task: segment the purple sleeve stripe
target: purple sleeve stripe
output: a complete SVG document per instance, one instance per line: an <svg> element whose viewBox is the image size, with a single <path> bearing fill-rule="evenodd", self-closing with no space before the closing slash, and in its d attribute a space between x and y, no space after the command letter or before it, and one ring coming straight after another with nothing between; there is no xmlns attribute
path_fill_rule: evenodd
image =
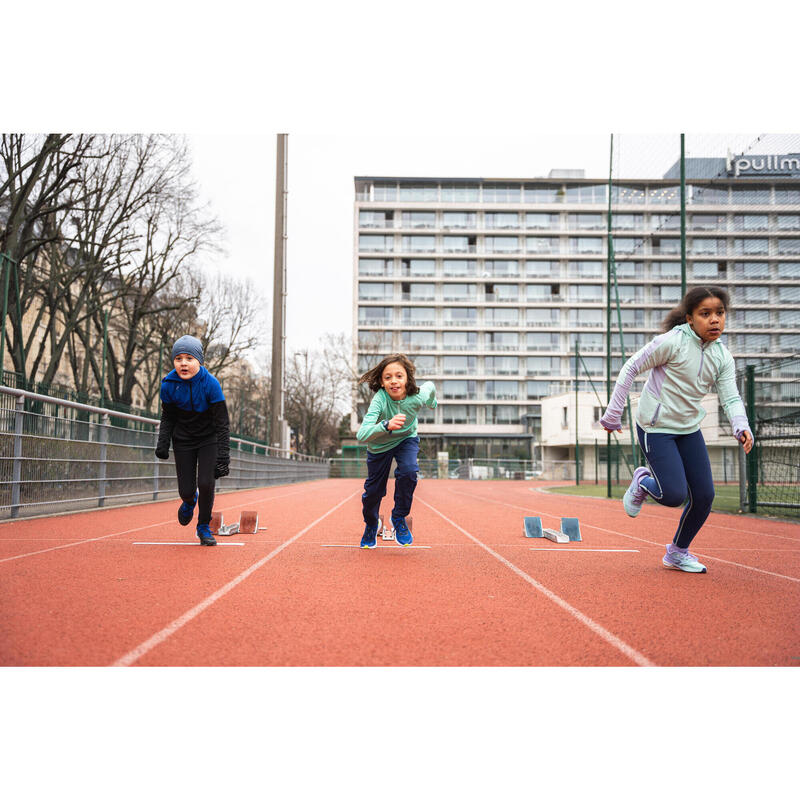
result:
<svg viewBox="0 0 800 800"><path fill-rule="evenodd" d="M630 357L621 370L611 399L606 413L616 418L620 418L624 410L626 398L633 384L634 379L642 369L649 368L654 365L648 365L648 361L654 352L664 341L668 337L676 333L678 329L674 329L656 337L639 351Z"/></svg>

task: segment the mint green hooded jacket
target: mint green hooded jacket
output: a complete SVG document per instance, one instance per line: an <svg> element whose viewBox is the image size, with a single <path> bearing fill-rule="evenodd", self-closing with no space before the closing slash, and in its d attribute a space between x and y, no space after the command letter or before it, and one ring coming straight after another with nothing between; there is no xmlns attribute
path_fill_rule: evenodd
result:
<svg viewBox="0 0 800 800"><path fill-rule="evenodd" d="M697 431L705 414L700 401L716 388L720 403L732 426L734 435L738 439L745 430L752 436L744 406L736 388L734 359L726 347L719 341L705 343L686 322L657 337L630 357L622 367L607 409L600 421L607 429L619 430L626 399L636 375L650 368L651 372L640 396L636 421L643 430L649 433L691 434Z"/></svg>
<svg viewBox="0 0 800 800"><path fill-rule="evenodd" d="M435 409L437 405L435 386L433 382L428 381L421 385L417 394L406 397L399 401L393 401L382 387L373 398L357 433L357 441L367 443L368 453L382 453L394 448L403 440L417 435L417 412L424 405ZM387 431L381 423L390 419L397 414L405 414L406 421L403 427L395 431Z"/></svg>

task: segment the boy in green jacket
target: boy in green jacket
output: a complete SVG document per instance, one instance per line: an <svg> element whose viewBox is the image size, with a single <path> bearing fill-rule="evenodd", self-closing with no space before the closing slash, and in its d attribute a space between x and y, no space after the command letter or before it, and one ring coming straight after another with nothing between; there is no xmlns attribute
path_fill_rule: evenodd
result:
<svg viewBox="0 0 800 800"><path fill-rule="evenodd" d="M376 547L379 522L379 509L381 500L385 495L392 459L396 461L394 498L395 504L391 514L391 522L396 541L402 546L412 545L413 537L406 524L417 482L419 441L417 434L417 413L424 404L433 409L437 406L435 387L432 382L425 382L420 388L416 385L414 364L404 355L396 354L387 357L359 378L359 383L365 382L376 393L357 433L358 441L367 443L367 461L368 475L362 496L363 516L366 525L360 547L372 549Z"/></svg>

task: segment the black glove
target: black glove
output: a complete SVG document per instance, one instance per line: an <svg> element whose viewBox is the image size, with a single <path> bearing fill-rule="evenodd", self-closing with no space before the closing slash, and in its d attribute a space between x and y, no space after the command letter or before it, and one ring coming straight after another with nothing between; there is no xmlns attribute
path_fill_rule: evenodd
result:
<svg viewBox="0 0 800 800"><path fill-rule="evenodd" d="M220 461L215 464L214 475L215 479L225 476L229 475L229 461Z"/></svg>
<svg viewBox="0 0 800 800"><path fill-rule="evenodd" d="M165 460L169 458L169 448L161 448L157 447L155 451L156 457L160 459Z"/></svg>

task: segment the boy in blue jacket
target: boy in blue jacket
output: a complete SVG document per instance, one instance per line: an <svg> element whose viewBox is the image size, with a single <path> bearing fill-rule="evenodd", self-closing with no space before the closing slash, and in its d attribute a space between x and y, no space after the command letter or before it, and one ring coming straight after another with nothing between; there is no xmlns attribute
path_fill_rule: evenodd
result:
<svg viewBox="0 0 800 800"><path fill-rule="evenodd" d="M219 382L202 366L204 359L201 341L187 334L176 341L172 349L174 369L163 378L160 392L162 412L155 455L161 459L168 459L170 442L173 448L179 495L183 501L178 510L178 520L181 525L188 525L193 517L195 505L199 503L197 533L201 545L217 545L209 526L213 505L216 479L229 474L229 417L224 395Z"/></svg>

